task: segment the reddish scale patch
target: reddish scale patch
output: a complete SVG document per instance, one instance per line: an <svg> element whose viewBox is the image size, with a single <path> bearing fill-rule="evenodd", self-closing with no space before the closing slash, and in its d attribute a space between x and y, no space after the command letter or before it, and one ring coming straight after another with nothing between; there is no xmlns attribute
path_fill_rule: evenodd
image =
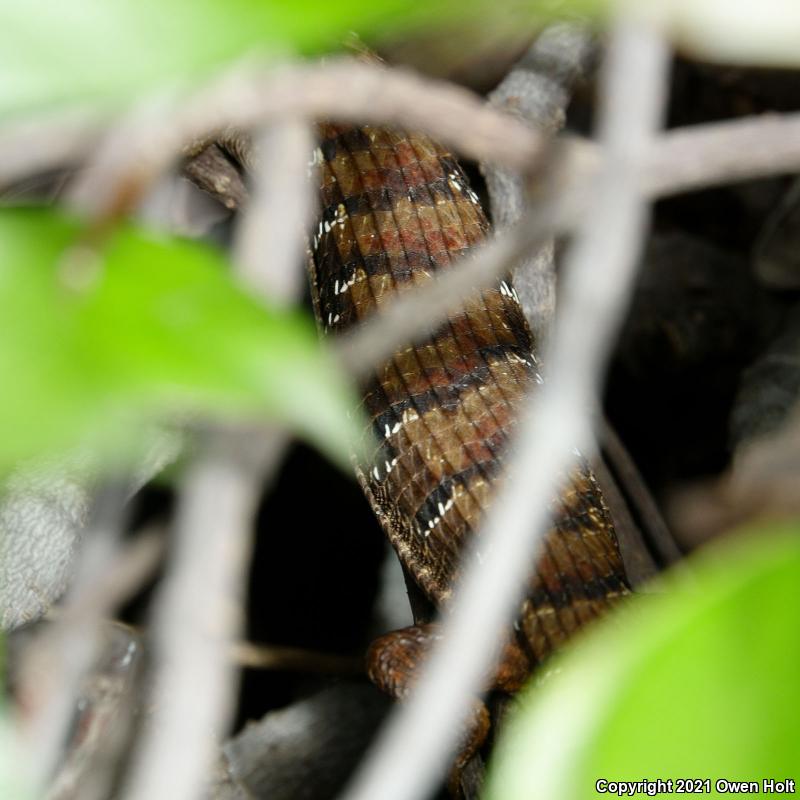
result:
<svg viewBox="0 0 800 800"><path fill-rule="evenodd" d="M422 219L423 233L427 249L435 260L437 264L446 264L449 260L448 256L447 241L441 228L427 220Z"/></svg>
<svg viewBox="0 0 800 800"><path fill-rule="evenodd" d="M378 170L369 151L362 151L349 154L349 160L352 165L353 172L357 175L355 190L352 194L360 193L366 190L372 190L382 188L384 184L381 171Z"/></svg>
<svg viewBox="0 0 800 800"><path fill-rule="evenodd" d="M448 226L442 229L442 234L444 245L447 249L449 251L461 249L467 246L467 241L462 230L454 226Z"/></svg>
<svg viewBox="0 0 800 800"><path fill-rule="evenodd" d="M492 450L488 445L488 440L486 441L475 441L469 442L464 445L466 456L466 460L467 464L472 463L489 463L493 461L495 456Z"/></svg>
<svg viewBox="0 0 800 800"><path fill-rule="evenodd" d="M375 214L378 219L378 230L382 247L389 257L393 265L399 261L403 261L403 255L404 253L402 240L399 232L392 219L388 213L379 212Z"/></svg>
<svg viewBox="0 0 800 800"><path fill-rule="evenodd" d="M498 404L492 407L493 415L480 424L478 429L479 433L484 440L490 441L507 429L516 422L516 416L513 409L509 408L507 404Z"/></svg>
<svg viewBox="0 0 800 800"><path fill-rule="evenodd" d="M413 190L412 194L419 194L422 187L426 185L426 177L419 163L415 158L402 165L405 177L407 188Z"/></svg>
<svg viewBox="0 0 800 800"><path fill-rule="evenodd" d="M402 168L413 167L418 163L417 155L411 143L413 136L402 136L394 132L383 129L375 141L381 145L391 149L396 160Z"/></svg>

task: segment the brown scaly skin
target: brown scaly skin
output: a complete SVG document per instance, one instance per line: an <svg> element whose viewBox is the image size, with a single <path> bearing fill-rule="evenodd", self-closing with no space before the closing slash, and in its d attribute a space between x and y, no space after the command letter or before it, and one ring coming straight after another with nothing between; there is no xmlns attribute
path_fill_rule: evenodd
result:
<svg viewBox="0 0 800 800"><path fill-rule="evenodd" d="M363 387L363 405L372 426L365 432L373 452L371 461L358 469L359 481L399 557L426 595L443 611L449 604L464 545L475 537L503 474L510 439L523 398L540 382L531 334L509 278L476 294L427 341L399 349ZM314 156L321 169L321 221L313 239L311 269L315 308L321 325L332 335L343 331L377 312L407 288L427 282L436 269L446 269L486 236L489 223L454 156L425 136L378 128L325 124L320 127L321 145ZM586 623L605 612L628 588L613 526L593 475L585 466L575 470L565 491L551 503L553 520L516 625L516 641L509 646L491 686L509 691L518 688L525 675ZM369 673L379 686L397 697L405 696L414 670L436 628L426 625L383 636L370 650ZM465 757L480 745L489 722L484 710L476 713L474 734L466 744Z"/></svg>

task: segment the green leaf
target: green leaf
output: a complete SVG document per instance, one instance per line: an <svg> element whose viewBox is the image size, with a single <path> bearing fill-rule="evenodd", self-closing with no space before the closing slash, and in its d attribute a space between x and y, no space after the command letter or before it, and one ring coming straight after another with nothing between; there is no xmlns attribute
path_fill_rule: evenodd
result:
<svg viewBox="0 0 800 800"><path fill-rule="evenodd" d="M607 12L610 0L431 0L424 3L411 0L158 0L4 0L0 4L0 119L76 104L100 103L118 108L144 92L194 83L244 55L281 56L288 52L316 53L338 48L352 30L371 41L384 36L411 35L436 28L458 35L459 30L488 31L490 38L535 25L548 17L569 14L593 15ZM680 42L708 57L761 64L798 64L795 43L800 33L800 6L793 0L703 0L649 0L652 10Z"/></svg>
<svg viewBox="0 0 800 800"><path fill-rule="evenodd" d="M436 29L448 31L489 31L490 38L528 26L532 28L545 17L599 10L609 0L427 0L250 0L10 0L0 1L0 119L76 103L124 104L143 92L195 82L245 55L282 56L288 53L312 54L339 48L353 30L368 41Z"/></svg>
<svg viewBox="0 0 800 800"><path fill-rule="evenodd" d="M709 779L712 795L717 779L748 781L800 779L800 537L795 529L787 531L758 531L749 538L712 547L692 563L692 575L678 573L663 582L664 595L636 598L554 662L555 672L525 690L518 713L503 733L489 774L488 800L563 800L602 796L595 791L596 780L628 781L689 778Z"/></svg>
<svg viewBox="0 0 800 800"><path fill-rule="evenodd" d="M0 470L23 458L92 438L109 443L111 449L122 446L127 432L135 440L145 419L212 413L281 421L322 448L343 464L356 423L347 415L357 405L306 315L266 308L235 287L223 256L208 245L168 238L127 225L107 234L100 243L89 243L80 223L50 210L0 211L0 413Z"/></svg>
<svg viewBox="0 0 800 800"><path fill-rule="evenodd" d="M20 751L20 744L19 737L15 738L11 722L4 710L0 708L0 797L16 800L32 800L36 797L31 776L27 774L24 768L27 764Z"/></svg>
<svg viewBox="0 0 800 800"><path fill-rule="evenodd" d="M32 789L32 784L25 772L26 760L20 758L20 741L15 737L6 707L6 701L4 696L0 701L0 797L27 800L34 797ZM5 641L3 636L0 632L0 675L6 675L5 652Z"/></svg>
<svg viewBox="0 0 800 800"><path fill-rule="evenodd" d="M243 54L281 55L289 51L314 52L337 47L352 29L369 36L391 28L405 29L451 16L460 6L451 0L418 3L413 0L291 0L61 0L4 0L0 5L0 117L71 102L123 102L139 92L199 79ZM461 6L486 8L486 2L465 0Z"/></svg>

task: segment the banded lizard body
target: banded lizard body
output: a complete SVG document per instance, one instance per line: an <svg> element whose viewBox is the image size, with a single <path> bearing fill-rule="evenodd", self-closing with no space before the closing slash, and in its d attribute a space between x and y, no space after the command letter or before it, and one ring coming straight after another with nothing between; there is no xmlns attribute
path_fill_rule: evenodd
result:
<svg viewBox="0 0 800 800"><path fill-rule="evenodd" d="M361 486L408 573L440 611L446 613L460 569L460 557L468 541L480 552L480 524L502 477L522 399L541 381L531 333L509 277L486 290L478 291L429 338L399 349L363 386L363 405L370 423L371 458L357 469ZM448 151L423 135L376 127L323 124L315 160L320 164L322 216L312 241L311 274L315 310L322 327L333 335L344 331L382 309L407 288L428 281L436 270L448 268L486 236L489 223L458 162ZM526 675L582 626L607 610L628 588L613 525L592 472L583 465L575 470L566 489L552 503L552 528L547 534L510 642L490 685L509 691L517 689ZM375 683L398 698L404 696L412 682L413 668L436 633L436 626L419 626L383 636L370 648L369 673ZM462 754L464 761L485 736L489 717L479 708L471 737Z"/></svg>

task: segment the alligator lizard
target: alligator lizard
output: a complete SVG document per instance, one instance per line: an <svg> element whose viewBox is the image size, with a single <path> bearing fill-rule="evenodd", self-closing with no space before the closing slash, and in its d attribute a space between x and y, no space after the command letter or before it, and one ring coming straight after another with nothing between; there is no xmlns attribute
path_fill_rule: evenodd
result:
<svg viewBox="0 0 800 800"><path fill-rule="evenodd" d="M413 579L440 610L446 611L459 570L459 559L465 544L479 535L480 522L502 477L510 440L522 398L541 381L531 335L509 277L486 290L478 291L427 340L400 349L362 386L363 405L370 423L371 459L357 469L360 483L395 550ZM380 310L406 288L429 281L434 270L446 269L487 235L488 221L458 162L448 151L423 135L375 127L323 124L314 161L320 165L322 214L311 247L312 294L319 323L330 335L342 332ZM611 519L589 467L576 468L566 489L552 503L553 526L547 535L509 646L492 685L511 691L573 633L629 591ZM370 649L369 672L376 684L400 698L408 691L412 669L436 628L426 625L385 635ZM485 733L486 720L481 717L468 748L473 750Z"/></svg>

